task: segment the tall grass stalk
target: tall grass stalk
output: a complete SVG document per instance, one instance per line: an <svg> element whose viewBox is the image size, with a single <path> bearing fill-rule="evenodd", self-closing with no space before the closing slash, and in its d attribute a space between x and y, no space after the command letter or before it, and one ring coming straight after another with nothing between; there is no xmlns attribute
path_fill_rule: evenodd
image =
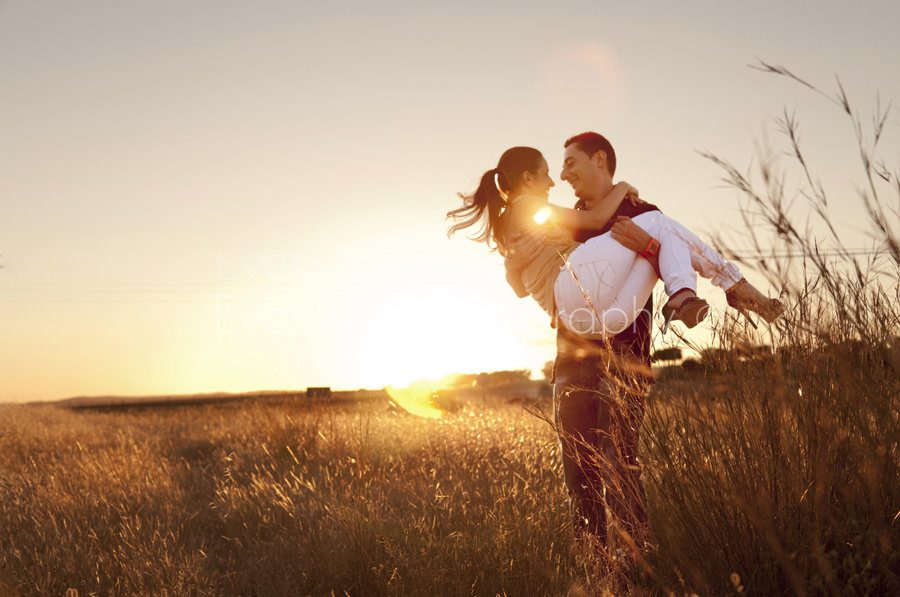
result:
<svg viewBox="0 0 900 597"><path fill-rule="evenodd" d="M758 69L797 81L831 101L849 122L854 136L848 164L857 152L860 168L859 206L868 217L873 250L864 256L852 250L843 241L829 213L829 194L813 174L800 140L798 118L787 111L776 121L786 145L787 160L761 160L757 180L715 155L703 154L722 169L725 182L743 197L744 242L763 255L754 261L731 256L764 275L790 306L787 314L768 329L750 330L745 323L726 316L716 327L718 353L708 352L705 382L666 392L666 407L648 409L644 453L655 528L660 546L652 559L655 572L668 590L717 594L741 590L761 594L900 594L900 477L898 473L900 429L900 257L898 242L900 181L877 157L889 111L877 103L870 130L862 125L862 115L851 105L841 84L832 98L784 68L760 62ZM785 183L787 170L800 172L801 186L790 194ZM806 221L797 219L795 200L806 202ZM767 348L748 352L745 347L762 345Z"/></svg>

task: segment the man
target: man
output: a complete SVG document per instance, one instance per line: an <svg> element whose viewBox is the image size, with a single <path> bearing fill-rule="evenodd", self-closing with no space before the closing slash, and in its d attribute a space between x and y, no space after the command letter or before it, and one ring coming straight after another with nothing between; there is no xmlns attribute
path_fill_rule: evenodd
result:
<svg viewBox="0 0 900 597"><path fill-rule="evenodd" d="M554 404L563 457L565 480L570 497L577 537L594 535L605 551L609 548L613 523L621 531L616 538L619 546L629 552L631 547L643 552L650 540L649 529L637 450L646 394L650 383L650 327L652 308L651 297L632 325L609 340L591 341L557 325L557 355L553 370ZM566 140L561 178L571 185L578 199L575 209L589 209L612 190L616 163L615 151L606 137L589 131ZM602 230L578 230L574 239L581 242L610 230L617 241L639 252L648 246L649 235L632 222L629 218L658 208L649 204L623 201L615 216ZM520 297L524 292L517 272L534 257L533 248L539 244L534 238L524 237L510 245L506 278ZM650 255L650 260L658 272L658 259Z"/></svg>

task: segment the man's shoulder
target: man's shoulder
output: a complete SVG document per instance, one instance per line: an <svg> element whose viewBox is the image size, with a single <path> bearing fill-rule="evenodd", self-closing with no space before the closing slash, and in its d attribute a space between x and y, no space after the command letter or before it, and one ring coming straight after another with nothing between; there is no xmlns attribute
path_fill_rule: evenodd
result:
<svg viewBox="0 0 900 597"><path fill-rule="evenodd" d="M647 212L656 211L660 211L658 207L649 203L644 203L635 205L629 201L623 201L618 208L608 223L602 228L598 230L580 229L573 231L573 236L576 241L580 242L584 242L596 236L600 235L609 231L615 222L616 216L623 216L632 218ZM581 200L575 204L575 209L584 209L584 204Z"/></svg>
<svg viewBox="0 0 900 597"><path fill-rule="evenodd" d="M641 203L636 205L630 201L627 200L620 203L615 213L618 215L627 215L630 213L637 215L651 211L661 211L656 205L647 202ZM587 209L587 205L584 199L578 199L574 205L573 208L577 210L583 210Z"/></svg>
<svg viewBox="0 0 900 597"><path fill-rule="evenodd" d="M629 201L623 201L611 219L600 231L600 233L605 233L609 231L615 223L616 217L623 216L633 218L639 215L653 211L659 211L658 207L649 203L644 203L636 205Z"/></svg>
<svg viewBox="0 0 900 597"><path fill-rule="evenodd" d="M629 217L634 217L641 214L653 211L660 211L656 205L649 203L644 203L635 205L629 201L623 201L616 212L616 215L621 215Z"/></svg>

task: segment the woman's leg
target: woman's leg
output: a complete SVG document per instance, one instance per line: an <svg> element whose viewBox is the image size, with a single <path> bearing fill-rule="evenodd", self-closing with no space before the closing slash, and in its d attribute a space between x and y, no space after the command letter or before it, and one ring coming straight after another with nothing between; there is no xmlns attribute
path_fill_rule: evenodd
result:
<svg viewBox="0 0 900 597"><path fill-rule="evenodd" d="M633 322L645 304L658 278L649 263L642 259L637 259L636 253L612 239L611 234L607 233L589 240L570 254L567 263L560 272L555 285L555 298L560 321L570 329L582 335L601 337L621 332Z"/></svg>
<svg viewBox="0 0 900 597"><path fill-rule="evenodd" d="M742 277L740 270L732 263L728 261L687 228L675 220L658 211L643 213L632 220L660 242L660 271L666 286L666 293L670 295L683 287L696 291L696 272L723 290L734 286Z"/></svg>
<svg viewBox="0 0 900 597"><path fill-rule="evenodd" d="M648 226L645 230L660 241L660 271L666 282L666 289L670 295L684 280L684 248L689 252L691 267L718 287L726 291L729 304L746 314L746 310L754 311L767 321L772 322L784 312L785 306L778 300L769 298L744 279L738 267L723 257L680 223L658 212L654 212L659 215L655 218L645 218L648 214L643 214L633 219L641 227ZM664 267L663 256L667 245L680 257L676 259L669 258ZM670 284L670 279L675 282Z"/></svg>
<svg viewBox="0 0 900 597"><path fill-rule="evenodd" d="M619 333L632 323L646 302L658 278L649 263L613 239L608 232L589 240L570 254L567 266L559 274L554 291L560 320L570 329L580 334L598 337ZM658 211L652 211L637 216L632 220L660 242L660 269L669 295L685 288L696 291L696 272L726 290L737 283L742 277L738 268L724 258L683 225Z"/></svg>

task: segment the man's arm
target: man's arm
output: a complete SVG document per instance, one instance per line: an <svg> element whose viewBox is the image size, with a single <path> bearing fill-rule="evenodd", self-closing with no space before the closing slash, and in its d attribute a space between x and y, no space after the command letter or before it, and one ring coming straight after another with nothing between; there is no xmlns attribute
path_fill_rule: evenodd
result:
<svg viewBox="0 0 900 597"><path fill-rule="evenodd" d="M529 296L521 277L522 272L527 265L537 257L544 242L541 234L535 233L522 233L514 237L507 248L504 264L506 271L506 280L513 289L518 297L523 298Z"/></svg>
<svg viewBox="0 0 900 597"><path fill-rule="evenodd" d="M658 275L660 271L659 266L659 246L657 241L656 250L651 252L645 251L652 240L656 240L652 236L626 216L618 216L615 223L610 230L612 238L624 246L636 252L647 260L651 264Z"/></svg>

